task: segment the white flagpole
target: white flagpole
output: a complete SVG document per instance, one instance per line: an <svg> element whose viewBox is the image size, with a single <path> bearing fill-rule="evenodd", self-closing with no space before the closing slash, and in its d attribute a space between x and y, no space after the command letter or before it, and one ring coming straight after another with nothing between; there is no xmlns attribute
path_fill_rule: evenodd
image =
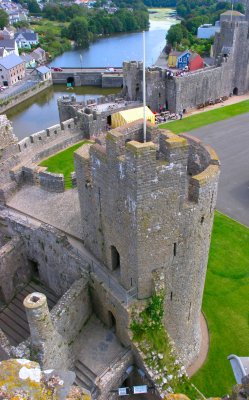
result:
<svg viewBox="0 0 249 400"><path fill-rule="evenodd" d="M233 0L232 0L232 4L231 15L231 23L232 21L233 11L234 3L233 5Z"/></svg>
<svg viewBox="0 0 249 400"><path fill-rule="evenodd" d="M146 85L145 68L145 31L143 31L143 139L145 143L146 141Z"/></svg>

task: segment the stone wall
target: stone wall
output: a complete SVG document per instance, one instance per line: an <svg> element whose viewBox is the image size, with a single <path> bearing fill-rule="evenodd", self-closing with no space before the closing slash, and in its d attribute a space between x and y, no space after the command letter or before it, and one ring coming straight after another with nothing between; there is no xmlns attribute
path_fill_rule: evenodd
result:
<svg viewBox="0 0 249 400"><path fill-rule="evenodd" d="M45 224L35 224L24 218L19 217L14 213L8 213L5 209L0 212L0 222L4 223L6 232L9 232L9 235L21 235L23 240L23 252L28 260L36 264L39 274L39 278L59 296L63 295L70 287L74 281L78 279L85 274L89 267L89 262L75 250L69 242L66 236L55 228Z"/></svg>
<svg viewBox="0 0 249 400"><path fill-rule="evenodd" d="M11 180L10 170L16 166L20 162L18 144L18 140L13 133L13 129L11 124L5 115L1 115L0 118L0 204L4 204L7 197L16 189L16 184Z"/></svg>
<svg viewBox="0 0 249 400"><path fill-rule="evenodd" d="M4 113L8 110L12 108L26 100L46 89L51 86L52 86L52 80L48 80L44 82L40 82L35 86L34 86L26 91L13 96L14 97L6 100L6 104L2 104L0 107L0 113Z"/></svg>
<svg viewBox="0 0 249 400"><path fill-rule="evenodd" d="M51 318L55 327L59 334L61 334L68 344L71 345L80 332L85 323L87 322L92 313L92 307L89 294L88 285L88 279L84 278L75 281L72 285L67 291L60 299L51 312Z"/></svg>
<svg viewBox="0 0 249 400"><path fill-rule="evenodd" d="M41 188L50 192L55 192L59 193L64 192L65 188L64 175L62 174L57 174L46 171L42 172L39 172L39 180L40 186Z"/></svg>
<svg viewBox="0 0 249 400"><path fill-rule="evenodd" d="M22 239L18 236L13 236L4 246L0 248L0 301L8 304L15 295L17 291L22 285L30 280L32 272L31 265L29 265L25 252L24 247L24 243Z"/></svg>
<svg viewBox="0 0 249 400"><path fill-rule="evenodd" d="M72 136L79 132L77 131L77 127L75 126L75 122L73 118L70 119L59 124L55 125L44 130L33 134L25 138L18 142L20 152L27 155L27 152L37 152L42 150L43 146L46 146L47 144L51 144L56 141L61 137L65 136Z"/></svg>
<svg viewBox="0 0 249 400"><path fill-rule="evenodd" d="M86 247L111 270L126 290L136 290L139 300L151 296L153 291L152 272L156 269L164 271L166 288L165 311L165 325L186 365L192 360L199 350L200 341L199 320L206 270L219 172L218 158L212 154L208 155L208 149L201 146L194 156L193 140L189 148L187 139L174 135L167 131L162 131L148 124L148 141L143 143L142 122L137 122L110 131L106 137L106 143L84 146L75 152L75 166L81 211L84 243Z"/></svg>
<svg viewBox="0 0 249 400"><path fill-rule="evenodd" d="M214 66L188 73L182 76L168 76L164 70L160 68L147 68L146 73L146 92L147 103L152 110L159 110L159 106L164 106L172 112L178 112L182 110L188 110L203 105L208 104L210 100L214 101L232 94L241 94L246 93L249 89L249 50L248 27L248 21L242 20L233 16L233 21L227 20L221 22L221 32L216 34L214 46ZM132 61L123 63L123 72L124 76L123 89L123 94L127 100L142 100L142 63Z"/></svg>

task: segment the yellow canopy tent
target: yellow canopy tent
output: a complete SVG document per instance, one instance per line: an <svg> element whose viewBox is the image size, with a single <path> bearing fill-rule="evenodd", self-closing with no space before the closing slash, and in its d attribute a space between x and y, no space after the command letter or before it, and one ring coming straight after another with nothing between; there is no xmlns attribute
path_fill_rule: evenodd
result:
<svg viewBox="0 0 249 400"><path fill-rule="evenodd" d="M139 107L137 108L130 109L128 110L120 111L111 115L111 127L114 128L125 125L125 124L136 121L136 120L143 119L143 107ZM147 106L146 108L146 119L150 121L151 123L155 124L155 116L152 112Z"/></svg>

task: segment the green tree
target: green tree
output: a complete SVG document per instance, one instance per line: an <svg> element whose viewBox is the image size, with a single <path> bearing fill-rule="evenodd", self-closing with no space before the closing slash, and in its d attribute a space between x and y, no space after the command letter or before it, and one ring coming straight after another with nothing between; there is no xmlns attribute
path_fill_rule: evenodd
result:
<svg viewBox="0 0 249 400"><path fill-rule="evenodd" d="M0 28L2 29L7 26L8 26L9 20L8 15L4 10L0 9Z"/></svg>
<svg viewBox="0 0 249 400"><path fill-rule="evenodd" d="M31 14L40 14L41 12L41 10L36 0L30 0L26 3L28 4L28 9Z"/></svg>
<svg viewBox="0 0 249 400"><path fill-rule="evenodd" d="M82 47L88 47L89 43L89 39L88 26L87 20L83 17L78 17L73 19L71 23L69 25L67 30L68 36L69 39L74 40L77 46Z"/></svg>
<svg viewBox="0 0 249 400"><path fill-rule="evenodd" d="M172 25L168 32L166 38L168 43L169 43L174 47L178 44L180 44L183 38L183 30L181 25L182 24Z"/></svg>

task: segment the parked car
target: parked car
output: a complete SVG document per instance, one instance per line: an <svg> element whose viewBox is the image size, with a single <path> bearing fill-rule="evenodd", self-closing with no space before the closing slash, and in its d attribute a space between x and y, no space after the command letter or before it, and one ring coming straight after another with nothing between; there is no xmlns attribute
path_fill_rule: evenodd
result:
<svg viewBox="0 0 249 400"><path fill-rule="evenodd" d="M62 68L58 67L54 67L52 68L55 72L59 72L63 71Z"/></svg>

